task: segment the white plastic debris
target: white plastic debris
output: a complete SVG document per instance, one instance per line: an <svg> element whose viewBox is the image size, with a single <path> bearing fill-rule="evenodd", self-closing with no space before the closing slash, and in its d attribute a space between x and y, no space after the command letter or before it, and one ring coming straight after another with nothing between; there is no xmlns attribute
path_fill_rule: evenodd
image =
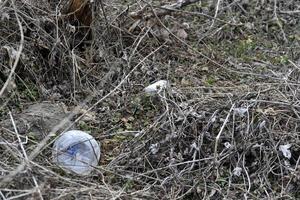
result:
<svg viewBox="0 0 300 200"><path fill-rule="evenodd" d="M225 142L224 144L225 148L229 149L233 146L228 142Z"/></svg>
<svg viewBox="0 0 300 200"><path fill-rule="evenodd" d="M162 90L168 87L168 81L164 80L160 80L148 86L144 89L145 92L149 94L159 93Z"/></svg>
<svg viewBox="0 0 300 200"><path fill-rule="evenodd" d="M233 109L235 114L237 114L241 117L244 117L245 114L248 110L248 108L245 108L241 107L239 108L235 108Z"/></svg>
<svg viewBox="0 0 300 200"><path fill-rule="evenodd" d="M242 168L240 167L236 167L235 169L234 167L233 174L234 175L239 177L240 176L242 172Z"/></svg>
<svg viewBox="0 0 300 200"><path fill-rule="evenodd" d="M154 143L156 144L151 144L149 148L152 154L155 155L159 150L158 143Z"/></svg>
<svg viewBox="0 0 300 200"><path fill-rule="evenodd" d="M291 144L288 144L284 145L280 145L279 147L279 151L281 151L282 152L284 157L288 159L292 158L291 157L291 151L289 149L291 146Z"/></svg>
<svg viewBox="0 0 300 200"><path fill-rule="evenodd" d="M88 175L98 163L100 158L100 146L92 136L82 131L78 130L73 130L63 133L55 142L53 148L53 161L67 171L73 172L79 175Z"/></svg>

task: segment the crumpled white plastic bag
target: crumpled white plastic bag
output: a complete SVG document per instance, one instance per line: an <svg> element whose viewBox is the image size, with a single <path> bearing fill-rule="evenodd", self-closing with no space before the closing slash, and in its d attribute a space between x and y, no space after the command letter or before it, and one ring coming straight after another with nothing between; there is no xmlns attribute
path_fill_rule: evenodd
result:
<svg viewBox="0 0 300 200"><path fill-rule="evenodd" d="M292 158L291 157L291 151L289 150L291 146L291 144L287 144L285 145L280 145L279 147L279 151L281 151L284 157L288 159Z"/></svg>
<svg viewBox="0 0 300 200"><path fill-rule="evenodd" d="M153 94L158 93L164 89L168 87L168 81L164 80L160 80L150 85L145 88L144 89L145 93L149 94Z"/></svg>

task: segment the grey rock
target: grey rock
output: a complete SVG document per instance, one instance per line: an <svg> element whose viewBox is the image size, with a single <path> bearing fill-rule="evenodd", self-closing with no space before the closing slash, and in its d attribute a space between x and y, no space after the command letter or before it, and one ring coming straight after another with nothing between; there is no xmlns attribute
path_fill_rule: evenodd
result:
<svg viewBox="0 0 300 200"><path fill-rule="evenodd" d="M58 104L46 102L38 103L30 105L22 112L17 114L13 114L14 121L18 130L19 134L30 134L30 136L37 139L41 139L47 135L52 129L54 127L60 123L63 119L67 118L69 114L66 110L64 104ZM14 131L14 129L10 118L0 121L0 128L4 130L6 129ZM72 120L67 120L67 122L61 127L61 131L62 130L72 125Z"/></svg>

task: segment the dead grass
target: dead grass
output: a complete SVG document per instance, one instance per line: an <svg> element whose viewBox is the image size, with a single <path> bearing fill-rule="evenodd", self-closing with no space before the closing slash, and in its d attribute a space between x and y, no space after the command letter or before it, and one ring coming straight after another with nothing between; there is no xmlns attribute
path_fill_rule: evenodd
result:
<svg viewBox="0 0 300 200"><path fill-rule="evenodd" d="M80 27L60 13L64 2L56 1L41 3L34 1L7 1L0 2L0 80L1 86L0 113L1 121L11 116L12 128L15 114L25 109L29 103L47 101L64 103L70 112L68 117L55 127L41 140L29 137L29 133L19 134L17 130L1 127L0 142L1 159L0 164L0 196L5 199L204 199L299 199L299 171L300 149L299 133L300 107L299 102L300 38L299 31L300 9L296 2L279 0L270 3L266 1L202 1L177 10L170 10L167 16L156 16L153 12L161 12L160 7L166 4L159 1L104 1L103 11L99 2L94 2L94 20L91 26L92 40L87 40L88 33L86 27ZM72 119L78 128L89 131L102 145L101 162L92 175L83 177L68 174L52 163L51 145L60 129L68 119ZM162 78L171 82L171 88L153 96L143 94L143 87ZM151 18L146 21L132 17L134 13L148 13ZM291 144L289 150L292 157L285 157L279 146Z"/></svg>

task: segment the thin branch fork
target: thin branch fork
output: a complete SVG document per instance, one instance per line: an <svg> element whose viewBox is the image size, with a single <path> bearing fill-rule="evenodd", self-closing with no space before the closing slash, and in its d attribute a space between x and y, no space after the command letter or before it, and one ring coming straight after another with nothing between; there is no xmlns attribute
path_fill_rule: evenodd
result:
<svg viewBox="0 0 300 200"><path fill-rule="evenodd" d="M233 104L230 109L224 122L217 136L216 137L215 141L214 154L215 164L217 160L217 152L219 141L225 127L229 120L229 118L235 106L235 104Z"/></svg>
<svg viewBox="0 0 300 200"><path fill-rule="evenodd" d="M11 111L9 111L9 115L13 126L14 128L15 133L17 137L21 150L26 163L28 164L29 162L27 154L22 142L22 141L19 134L13 117ZM35 188L37 191L39 195L39 199L43 200L43 198L42 194L40 190L40 186L39 186L36 178L33 174L32 177L34 183L35 187ZM32 170L29 166L29 171L32 172Z"/></svg>

